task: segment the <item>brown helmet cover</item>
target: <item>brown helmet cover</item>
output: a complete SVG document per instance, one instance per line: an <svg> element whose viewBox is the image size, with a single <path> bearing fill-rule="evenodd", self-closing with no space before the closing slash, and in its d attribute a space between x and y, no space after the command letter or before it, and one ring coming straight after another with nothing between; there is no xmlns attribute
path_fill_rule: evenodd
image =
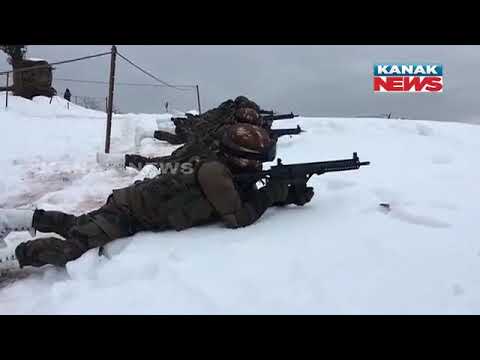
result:
<svg viewBox="0 0 480 360"><path fill-rule="evenodd" d="M244 107L239 109L235 111L235 117L238 122L247 123L259 126L261 126L261 118L257 111L251 108Z"/></svg>
<svg viewBox="0 0 480 360"><path fill-rule="evenodd" d="M251 108L258 112L260 112L260 107L254 102L248 99L247 97L243 96L238 96L234 101L235 107L237 108L241 108L245 107L247 108Z"/></svg>
<svg viewBox="0 0 480 360"><path fill-rule="evenodd" d="M242 168L247 168L256 169L261 168L262 162L274 160L275 155L276 143L270 137L268 132L261 127L245 123L238 123L228 128L225 132L222 138L222 150L227 159L234 164Z"/></svg>

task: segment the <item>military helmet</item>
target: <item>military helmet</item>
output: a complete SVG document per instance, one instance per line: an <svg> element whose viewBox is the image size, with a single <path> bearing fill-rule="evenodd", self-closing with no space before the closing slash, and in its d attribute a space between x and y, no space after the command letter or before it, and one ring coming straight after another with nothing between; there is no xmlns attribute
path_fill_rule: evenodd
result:
<svg viewBox="0 0 480 360"><path fill-rule="evenodd" d="M257 111L252 108L244 107L243 107L235 111L235 117L238 122L248 123L254 125L261 126L261 118Z"/></svg>
<svg viewBox="0 0 480 360"><path fill-rule="evenodd" d="M235 104L246 103L250 101L247 97L243 96L239 96L234 100Z"/></svg>
<svg viewBox="0 0 480 360"><path fill-rule="evenodd" d="M251 124L243 123L238 123L228 128L223 135L220 149L230 163L240 168L256 169L261 168L262 162L273 161L276 155L276 142L271 139L268 132L262 128Z"/></svg>
<svg viewBox="0 0 480 360"><path fill-rule="evenodd" d="M238 96L234 101L236 108L240 108L244 107L253 109L258 112L260 111L260 107L254 102L248 99L247 97L243 96Z"/></svg>

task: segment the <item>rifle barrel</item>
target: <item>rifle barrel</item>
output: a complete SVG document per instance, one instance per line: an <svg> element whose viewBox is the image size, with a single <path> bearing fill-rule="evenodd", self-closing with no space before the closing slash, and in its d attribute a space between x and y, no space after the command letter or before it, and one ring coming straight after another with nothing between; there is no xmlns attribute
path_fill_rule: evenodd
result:
<svg viewBox="0 0 480 360"><path fill-rule="evenodd" d="M272 122L278 120L288 119L292 119L298 116L292 113L288 114L286 114L274 115L264 116L263 119L264 120L268 122Z"/></svg>
<svg viewBox="0 0 480 360"><path fill-rule="evenodd" d="M267 111L269 110L262 110L264 109L260 110L260 114L270 115L274 115L275 114L273 110Z"/></svg>

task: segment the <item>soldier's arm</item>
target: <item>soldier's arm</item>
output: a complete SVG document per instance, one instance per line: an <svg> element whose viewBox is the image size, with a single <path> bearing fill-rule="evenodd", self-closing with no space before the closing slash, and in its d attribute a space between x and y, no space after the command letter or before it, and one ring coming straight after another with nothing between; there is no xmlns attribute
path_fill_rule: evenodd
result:
<svg viewBox="0 0 480 360"><path fill-rule="evenodd" d="M252 191L247 201L242 202L239 194L234 185L232 175L226 166L219 162L214 161L203 164L198 172L198 180L203 191L208 200L220 215L228 228L237 228L247 226L253 223L260 218L267 208L273 205L273 200L268 192L263 188L259 190Z"/></svg>

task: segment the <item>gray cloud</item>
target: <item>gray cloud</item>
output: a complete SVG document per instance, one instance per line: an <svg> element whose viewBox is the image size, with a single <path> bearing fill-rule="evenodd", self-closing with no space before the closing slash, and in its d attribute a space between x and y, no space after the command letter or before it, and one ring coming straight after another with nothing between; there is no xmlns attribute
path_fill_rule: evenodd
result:
<svg viewBox="0 0 480 360"><path fill-rule="evenodd" d="M287 112L293 111L308 116L345 116L370 115L391 112L397 115L417 119L452 121L480 122L480 110L477 105L476 71L480 58L480 46L252 46L119 46L120 52L165 81L176 84L199 84L203 109L211 108L228 98L233 98L241 94L252 98L264 108ZM443 94L374 94L372 90L372 65L377 62L435 62L444 64L445 76L445 89ZM169 102L172 109L187 110L196 108L196 96L194 92L181 92L167 88L145 88L116 86L115 103L123 112L162 112L165 101ZM55 72L55 77L108 81L109 58L102 58L59 66ZM110 46L89 46L57 45L53 46L30 46L28 55L54 61L109 50ZM104 97L107 93L107 86L61 82L56 80L54 85L60 93L68 86L74 95L80 95ZM119 59L117 70L117 81L149 83L155 82ZM0 55L1 68L8 68L4 55Z"/></svg>

